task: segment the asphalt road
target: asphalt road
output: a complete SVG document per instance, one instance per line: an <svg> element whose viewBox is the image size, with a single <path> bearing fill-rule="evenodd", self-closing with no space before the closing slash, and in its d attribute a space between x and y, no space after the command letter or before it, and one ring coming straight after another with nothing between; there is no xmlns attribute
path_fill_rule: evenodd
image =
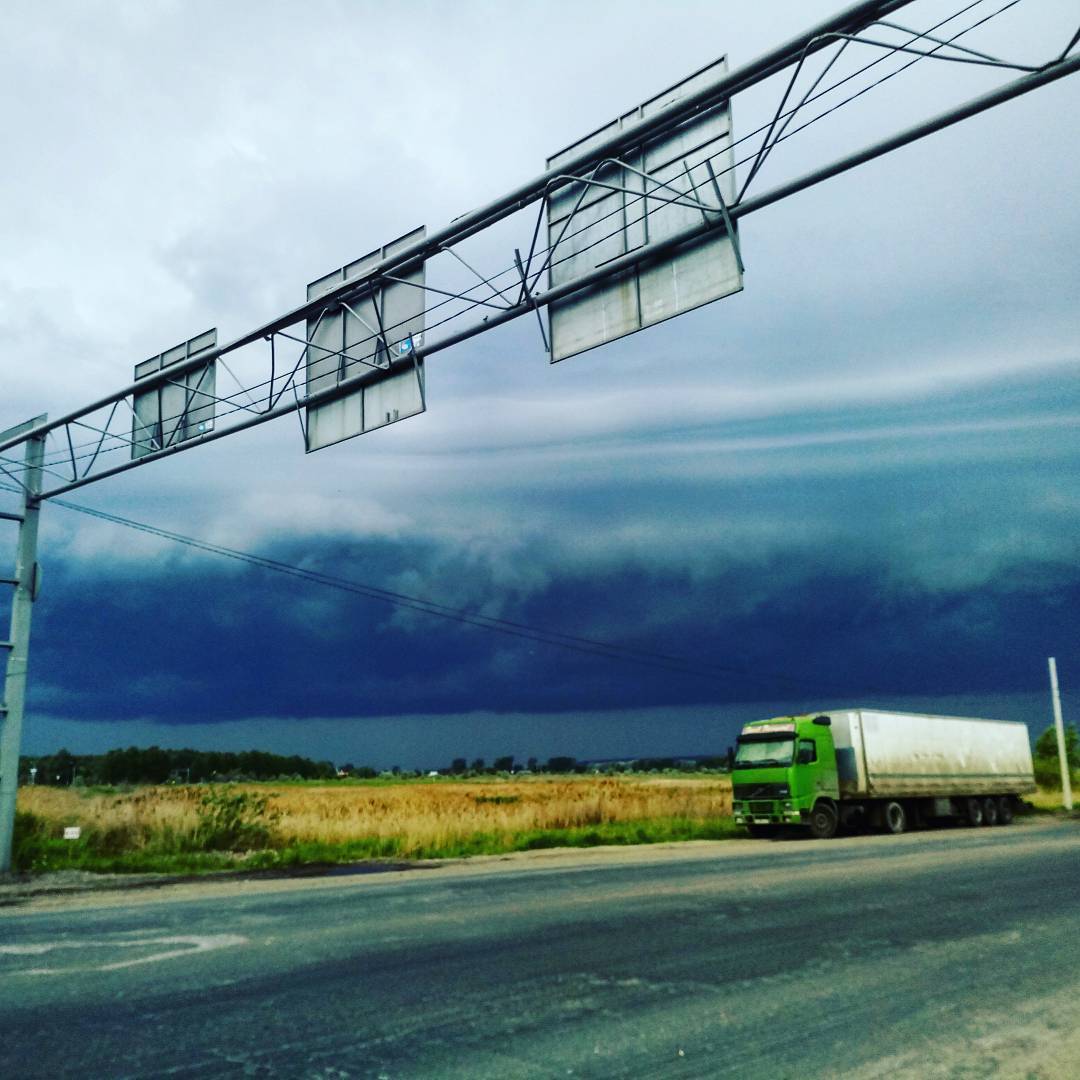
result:
<svg viewBox="0 0 1080 1080"><path fill-rule="evenodd" d="M1080 1077L1080 825L1023 823L1007 828L962 829L820 842L733 842L534 856L389 874L287 881L218 883L43 901L0 910L0 1070L6 1076L565 1077L733 1076L743 1080L818 1077L1019 1077L1042 1080Z"/></svg>

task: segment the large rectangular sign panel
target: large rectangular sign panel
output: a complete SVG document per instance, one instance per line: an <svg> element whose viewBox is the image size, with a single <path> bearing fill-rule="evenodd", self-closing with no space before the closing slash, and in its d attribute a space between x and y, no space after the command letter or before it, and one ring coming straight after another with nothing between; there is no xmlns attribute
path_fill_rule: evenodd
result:
<svg viewBox="0 0 1080 1080"><path fill-rule="evenodd" d="M725 230L726 206L736 198L730 103L725 100L623 154L618 162L610 162L553 192L548 204L549 282L552 287L574 280L619 257L704 222L721 226L709 234L680 246L657 261L622 272L549 305L552 361L557 361L627 335L742 289L742 274L735 239ZM727 70L726 58L722 58L547 160L550 169L724 76Z"/></svg>
<svg viewBox="0 0 1080 1080"><path fill-rule="evenodd" d="M158 383L141 393L137 391L133 394L132 458L138 458L213 430L215 410L215 361L211 360L205 364L176 375L174 379ZM167 370L169 366L213 350L217 343L217 332L215 328L202 333L135 366L134 376L135 382Z"/></svg>
<svg viewBox="0 0 1080 1080"><path fill-rule="evenodd" d="M425 269L422 263L390 280L385 278L348 301L334 301L307 323L306 387L308 395L331 389L343 381L361 376L361 382L330 401L307 407L307 451L313 451L425 411L423 360L414 356L423 339L425 299ZM315 299L346 281L363 278L374 265L422 239L427 231L424 226L309 284L307 294L309 300Z"/></svg>

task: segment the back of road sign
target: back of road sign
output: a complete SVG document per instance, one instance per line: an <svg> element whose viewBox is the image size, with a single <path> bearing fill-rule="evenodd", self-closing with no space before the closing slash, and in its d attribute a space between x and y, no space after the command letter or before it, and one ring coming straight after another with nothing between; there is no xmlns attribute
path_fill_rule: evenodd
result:
<svg viewBox="0 0 1080 1080"><path fill-rule="evenodd" d="M347 390L307 409L306 450L313 451L425 411L423 360L413 355L423 340L425 267L422 263L404 272L376 280L358 288L357 295L331 302L325 309L307 320L306 386L308 395L330 392L345 379L351 380ZM307 298L311 300L352 278L361 279L374 265L422 239L427 231L423 226L308 285Z"/></svg>
<svg viewBox="0 0 1080 1080"><path fill-rule="evenodd" d="M133 393L131 454L133 459L170 447L213 430L216 398L215 361L211 360L201 367L189 369L166 382L159 382L146 391ZM211 351L217 346L217 331L215 327L136 365L134 374L136 381L163 372L172 365Z"/></svg>
<svg viewBox="0 0 1080 1080"><path fill-rule="evenodd" d="M610 159L577 174L581 178L554 191L548 203L549 282L553 288L580 277L621 256L702 223L717 224L726 220L724 208L736 198L730 103L726 99L698 113L675 128L646 140L616 160ZM623 272L549 305L552 362L620 338L742 289L742 273L733 237L721 227L655 260ZM726 58L722 58L548 159L550 169L720 78L727 70Z"/></svg>

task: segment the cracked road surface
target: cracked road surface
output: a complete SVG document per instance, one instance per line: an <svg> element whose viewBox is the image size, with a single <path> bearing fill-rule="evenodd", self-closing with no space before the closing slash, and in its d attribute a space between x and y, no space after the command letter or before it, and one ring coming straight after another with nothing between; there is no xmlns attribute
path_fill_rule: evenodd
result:
<svg viewBox="0 0 1080 1080"><path fill-rule="evenodd" d="M298 1077L737 1077L741 1080L819 1077L1068 1080L1080 1076L1080 825L1024 822L1008 828L938 830L899 837L867 836L824 842L729 842L534 854L377 875L183 884L162 889L44 898L0 910L0 1021L5 1075L22 1077L263 1076Z"/></svg>

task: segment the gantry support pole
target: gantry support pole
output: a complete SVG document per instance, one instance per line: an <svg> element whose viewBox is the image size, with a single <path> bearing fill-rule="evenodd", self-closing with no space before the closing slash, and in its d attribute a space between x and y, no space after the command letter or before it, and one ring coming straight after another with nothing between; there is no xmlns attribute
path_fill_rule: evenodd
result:
<svg viewBox="0 0 1080 1080"><path fill-rule="evenodd" d="M26 445L26 468L22 481L23 488L21 513L14 516L19 524L15 573L7 585L14 585L9 639L0 643L0 650L7 653L2 697L0 697L0 875L12 871L12 854L22 728L24 718L32 608L38 589L37 539L45 437L41 435L28 439ZM29 428L45 423L48 417L40 417L25 426Z"/></svg>

